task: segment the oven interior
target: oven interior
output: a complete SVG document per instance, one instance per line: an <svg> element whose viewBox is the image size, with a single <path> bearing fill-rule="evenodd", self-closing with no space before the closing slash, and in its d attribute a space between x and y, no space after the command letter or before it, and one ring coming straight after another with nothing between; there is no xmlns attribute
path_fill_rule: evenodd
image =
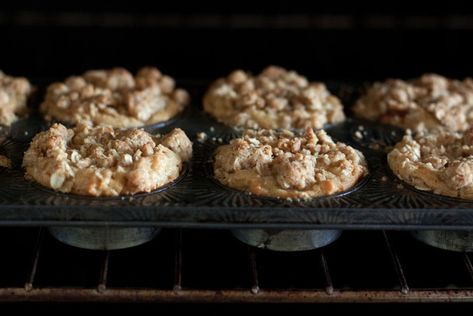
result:
<svg viewBox="0 0 473 316"><path fill-rule="evenodd" d="M409 78L428 72L437 72L446 76L462 78L473 74L473 49L468 39L473 36L473 12L453 1L438 7L405 6L401 3L386 7L371 5L343 5L333 2L309 6L302 1L276 2L269 6L240 2L232 8L220 8L200 2L189 4L179 1L152 6L140 1L131 6L123 1L108 3L43 1L39 4L27 1L17 1L5 5L0 12L1 66L3 71L35 78L60 78L92 68L120 66L132 69L145 65L156 65L177 78L207 82L236 68L258 71L269 64L278 64L299 71L312 79L362 82L395 77ZM305 252L287 253L272 252L249 247L239 242L226 230L178 228L166 229L154 240L139 247L114 251L89 251L66 246L52 238L44 228L19 223L14 227L0 227L0 245L2 252L0 263L0 301L45 302L259 302L339 303L368 302L473 302L473 258L472 254L444 251L417 242L405 231L354 230L344 232L338 241L324 248Z"/></svg>

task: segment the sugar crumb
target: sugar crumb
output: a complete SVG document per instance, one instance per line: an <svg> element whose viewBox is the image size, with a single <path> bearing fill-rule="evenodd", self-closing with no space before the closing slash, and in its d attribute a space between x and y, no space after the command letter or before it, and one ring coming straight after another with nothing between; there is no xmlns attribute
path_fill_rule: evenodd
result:
<svg viewBox="0 0 473 316"><path fill-rule="evenodd" d="M207 139L208 135L204 132L201 132L197 133L197 141L199 142L203 142Z"/></svg>

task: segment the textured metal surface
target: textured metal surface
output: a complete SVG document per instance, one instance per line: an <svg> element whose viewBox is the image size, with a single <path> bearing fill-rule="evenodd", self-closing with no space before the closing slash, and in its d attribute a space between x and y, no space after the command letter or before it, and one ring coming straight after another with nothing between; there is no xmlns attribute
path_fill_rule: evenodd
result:
<svg viewBox="0 0 473 316"><path fill-rule="evenodd" d="M51 226L49 231L55 238L64 243L76 247L94 250L112 250L128 248L140 245L153 239L159 232L161 228L153 227L133 227L129 228L113 227L73 227Z"/></svg>
<svg viewBox="0 0 473 316"><path fill-rule="evenodd" d="M17 122L1 149L12 158L15 166L12 170L0 169L0 225L121 226L219 227L226 228L338 228L347 229L351 228L448 229L471 229L473 222L472 202L440 196L420 191L402 183L391 174L386 163L386 151L402 134L398 129L350 119L346 123L329 127L327 132L337 139L348 143L362 150L368 160L370 175L357 188L344 194L305 201L290 201L256 197L221 186L213 179L209 162L212 152L220 143L220 136L225 140L235 133L218 123L202 112L199 102L207 84L180 81L182 86L189 89L193 98L191 108L174 122L154 131L163 132L174 127L182 127L193 140L197 132L206 132L210 138L203 144L195 142L195 157L180 181L158 192L122 198L93 198L57 193L25 180L20 166L23 152L32 136L45 125L34 112L28 120ZM345 85L333 85L331 90L342 97L347 108L352 104L355 88ZM361 139L357 135L360 126L364 126ZM37 100L32 106L39 106Z"/></svg>
<svg viewBox="0 0 473 316"><path fill-rule="evenodd" d="M277 251L305 251L323 247L335 241L341 235L341 231L337 230L296 230L266 229L233 229L232 232L237 239L251 246L259 248Z"/></svg>
<svg viewBox="0 0 473 316"><path fill-rule="evenodd" d="M23 289L13 288L0 289L0 297L9 301L51 302L52 297L56 302L175 302L238 303L423 303L446 302L473 302L473 291L463 290L431 290L413 291L407 296L397 291L368 291L364 290L356 291L335 291L329 294L322 290L314 291L280 291L274 290L260 291L256 294L246 290L186 290L176 291L162 290L114 289L103 292L93 289L37 289L27 292Z"/></svg>
<svg viewBox="0 0 473 316"><path fill-rule="evenodd" d="M412 232L413 236L419 240L424 242L429 245L443 249L447 250L463 252L473 252L473 231L434 231L426 230L424 231L416 231Z"/></svg>

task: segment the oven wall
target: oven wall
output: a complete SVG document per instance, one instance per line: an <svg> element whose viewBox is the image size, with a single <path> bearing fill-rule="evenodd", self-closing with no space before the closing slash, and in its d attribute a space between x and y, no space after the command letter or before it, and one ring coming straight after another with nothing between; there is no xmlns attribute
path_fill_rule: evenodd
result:
<svg viewBox="0 0 473 316"><path fill-rule="evenodd" d="M413 6L407 2L397 2L392 5L367 3L346 5L338 1L323 2L315 1L309 6L306 1L274 2L258 2L240 1L225 7L203 2L188 3L179 0L170 2L126 1L102 2L85 1L68 3L64 1L17 1L4 4L0 12L0 68L7 72L36 77L62 77L92 68L122 66L134 69L144 65L154 65L177 77L215 78L235 68L242 68L257 71L268 64L277 64L300 71L313 79L362 80L382 79L386 77L413 77L425 72L436 72L450 76L463 77L473 74L473 11L454 1L440 6Z"/></svg>

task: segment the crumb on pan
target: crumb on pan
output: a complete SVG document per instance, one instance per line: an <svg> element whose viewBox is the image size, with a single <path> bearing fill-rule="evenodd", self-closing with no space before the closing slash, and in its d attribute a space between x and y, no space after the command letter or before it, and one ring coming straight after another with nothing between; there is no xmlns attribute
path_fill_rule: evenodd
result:
<svg viewBox="0 0 473 316"><path fill-rule="evenodd" d="M410 82L397 79L390 79L383 82L374 83L356 103L352 111L359 117L384 123L412 129L416 131L442 129L449 131L465 131L473 126L473 81L470 77L462 81L450 79L434 74L426 74Z"/></svg>
<svg viewBox="0 0 473 316"><path fill-rule="evenodd" d="M369 148L375 150L379 150L381 147L382 146L378 143L371 143L370 145L369 143Z"/></svg>
<svg viewBox="0 0 473 316"><path fill-rule="evenodd" d="M343 143L335 143L323 130L315 131L311 128L307 128L304 135L298 136L288 130L275 131L271 130L246 130L242 137L234 139L228 144L220 146L216 151L214 165L214 174L221 183L230 187L258 195L283 198L304 199L332 194L345 191L355 185L367 172L367 168L364 156L357 150Z"/></svg>
<svg viewBox="0 0 473 316"><path fill-rule="evenodd" d="M201 132L197 133L197 141L202 143L203 142L208 138L208 135L204 132Z"/></svg>
<svg viewBox="0 0 473 316"><path fill-rule="evenodd" d="M146 67L139 70L135 76L125 69L121 68L116 68L108 70L93 70L85 72L82 76L75 76L67 78L64 82L55 82L48 87L45 99L41 105L41 110L47 120L54 120L74 125L80 122L84 122L94 126L103 125L115 127L140 127L168 120L181 112L189 101L189 94L184 89L176 89L174 80L170 77L161 73L156 67Z"/></svg>
<svg viewBox="0 0 473 316"><path fill-rule="evenodd" d="M469 199L473 199L473 129L464 133L452 132L421 133L416 135L410 134L405 136L394 148L388 155L388 162L390 167L399 178L409 184L421 190L427 190L438 194Z"/></svg>
<svg viewBox="0 0 473 316"><path fill-rule="evenodd" d="M54 124L49 130L42 132L35 136L24 156L23 165L26 169L27 177L45 186L61 192L95 196L108 196L129 195L141 192L150 192L174 180L179 176L184 162L192 156L192 144L183 131L179 129L175 129L162 137L156 137L140 129L121 130L110 127L90 127L81 123L71 130L60 124Z"/></svg>
<svg viewBox="0 0 473 316"><path fill-rule="evenodd" d="M325 124L343 122L345 118L343 107L338 98L330 94L324 84L316 82L310 82L304 77L293 71L289 71L275 66L270 66L263 70L259 75L255 76L241 70L235 70L226 77L219 79L211 85L204 98L204 109L211 114L219 121L229 126L251 128L303 128L307 127L322 128Z"/></svg>
<svg viewBox="0 0 473 316"><path fill-rule="evenodd" d="M18 116L26 115L27 111L27 100L32 91L32 87L27 79L20 77L12 77L7 75L0 71L0 124L9 126L14 122L18 120Z"/></svg>

